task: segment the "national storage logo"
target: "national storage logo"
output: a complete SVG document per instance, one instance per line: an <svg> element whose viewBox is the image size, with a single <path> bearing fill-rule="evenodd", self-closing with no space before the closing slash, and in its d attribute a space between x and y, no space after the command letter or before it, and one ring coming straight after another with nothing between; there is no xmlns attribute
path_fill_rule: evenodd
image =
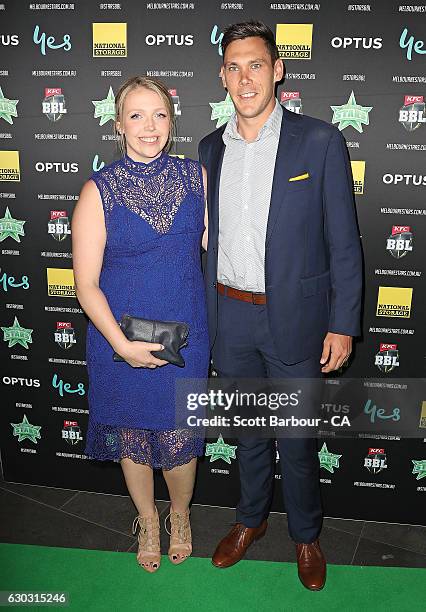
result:
<svg viewBox="0 0 426 612"><path fill-rule="evenodd" d="M127 57L127 23L92 23L93 35L93 57Z"/></svg>
<svg viewBox="0 0 426 612"><path fill-rule="evenodd" d="M20 176L19 151L0 151L0 181L7 181L20 182Z"/></svg>
<svg viewBox="0 0 426 612"><path fill-rule="evenodd" d="M279 52L280 58L284 59L307 60L311 60L312 47L313 24L276 24L276 42Z"/></svg>
<svg viewBox="0 0 426 612"><path fill-rule="evenodd" d="M47 273L48 295L52 297L76 297L74 282L73 269L47 268Z"/></svg>
<svg viewBox="0 0 426 612"><path fill-rule="evenodd" d="M413 288L397 287L384 287L380 286L378 292L376 316L406 318L410 318L411 312L411 307Z"/></svg>
<svg viewBox="0 0 426 612"><path fill-rule="evenodd" d="M353 180L353 186L354 194L359 195L364 195L364 187L365 165L365 161L351 161L351 165Z"/></svg>

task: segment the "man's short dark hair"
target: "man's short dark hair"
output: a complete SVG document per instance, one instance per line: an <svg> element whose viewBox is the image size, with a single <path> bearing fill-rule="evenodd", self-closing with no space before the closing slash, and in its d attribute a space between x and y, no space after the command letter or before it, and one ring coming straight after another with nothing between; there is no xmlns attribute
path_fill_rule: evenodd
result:
<svg viewBox="0 0 426 612"><path fill-rule="evenodd" d="M250 21L234 24L225 29L221 43L222 52L224 58L226 49L230 43L236 40L242 40L249 37L259 37L263 39L271 58L273 67L277 59L279 59L279 54L273 33L267 25L259 21L252 20Z"/></svg>

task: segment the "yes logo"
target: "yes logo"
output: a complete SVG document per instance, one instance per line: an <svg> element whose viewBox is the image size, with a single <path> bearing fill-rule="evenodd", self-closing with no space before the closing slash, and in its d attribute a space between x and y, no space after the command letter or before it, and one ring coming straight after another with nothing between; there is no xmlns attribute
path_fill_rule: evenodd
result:
<svg viewBox="0 0 426 612"><path fill-rule="evenodd" d="M412 58L413 51L418 54L426 54L426 49L423 51L424 42L420 40L415 41L414 36L410 35L407 41L408 29L404 28L402 32L400 37L399 44L401 49L406 49L406 56L409 61L411 61L413 57Z"/></svg>
<svg viewBox="0 0 426 612"><path fill-rule="evenodd" d="M105 162L101 160L100 159L98 154L96 154L93 159L92 166L93 173L94 172L98 172L105 166Z"/></svg>
<svg viewBox="0 0 426 612"><path fill-rule="evenodd" d="M9 288L22 288L26 290L30 288L29 277L25 275L22 275L20 280L17 282L14 276L10 276L4 271L1 275L1 267L0 269L0 287L3 291L7 292Z"/></svg>
<svg viewBox="0 0 426 612"><path fill-rule="evenodd" d="M33 36L33 41L36 45L40 45L40 50L42 55L46 55L46 50L49 49L55 50L58 49L63 48L64 51L69 51L72 47L70 35L66 34L63 37L63 41L59 44L55 44L56 40L54 36L46 36L45 32L40 33L40 28L37 24L34 29Z"/></svg>
<svg viewBox="0 0 426 612"><path fill-rule="evenodd" d="M59 395L64 398L64 393L72 394L76 394L84 396L86 392L84 387L84 383L81 382L77 383L77 387L73 389L70 383L65 382L61 379L59 379L57 374L53 374L52 383L53 388L58 389Z"/></svg>
<svg viewBox="0 0 426 612"><path fill-rule="evenodd" d="M222 31L218 36L218 34L219 30L217 25L216 25L212 28L210 40L211 44L215 45L217 44L218 46L217 51L218 49L218 53L221 57L223 55L221 43L222 43L223 35Z"/></svg>

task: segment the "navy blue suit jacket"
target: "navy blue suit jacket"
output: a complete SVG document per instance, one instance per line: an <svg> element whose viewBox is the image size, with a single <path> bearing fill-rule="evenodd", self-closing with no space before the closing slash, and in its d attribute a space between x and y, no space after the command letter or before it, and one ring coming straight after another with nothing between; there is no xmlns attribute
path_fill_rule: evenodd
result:
<svg viewBox="0 0 426 612"><path fill-rule="evenodd" d="M354 336L360 335L360 316L362 289L362 261L360 241L355 214L351 171L345 141L337 128L317 119L292 113L283 107L282 125L276 159L267 228L265 250L265 285L269 326L280 358L284 363L293 364L322 353L322 343L327 331ZM208 207L209 221L206 281L210 340L213 346L217 331L217 255L219 216L219 184L224 148L222 127L203 138L199 146L199 156L208 173ZM308 179L292 181L288 179L309 173Z"/></svg>

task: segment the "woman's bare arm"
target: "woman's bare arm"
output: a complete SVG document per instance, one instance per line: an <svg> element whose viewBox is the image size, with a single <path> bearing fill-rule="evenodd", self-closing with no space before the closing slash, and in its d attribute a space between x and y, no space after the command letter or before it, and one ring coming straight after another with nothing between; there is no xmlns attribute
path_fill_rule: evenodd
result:
<svg viewBox="0 0 426 612"><path fill-rule="evenodd" d="M151 355L150 351L161 350L161 345L142 342L131 342L127 340L116 321L105 296L99 286L99 280L106 241L106 232L104 216L100 195L94 181L89 180L84 185L73 214L72 225L73 263L76 292L77 297L83 309L96 327L107 340L115 352L119 353L132 367L153 367L168 363Z"/></svg>

